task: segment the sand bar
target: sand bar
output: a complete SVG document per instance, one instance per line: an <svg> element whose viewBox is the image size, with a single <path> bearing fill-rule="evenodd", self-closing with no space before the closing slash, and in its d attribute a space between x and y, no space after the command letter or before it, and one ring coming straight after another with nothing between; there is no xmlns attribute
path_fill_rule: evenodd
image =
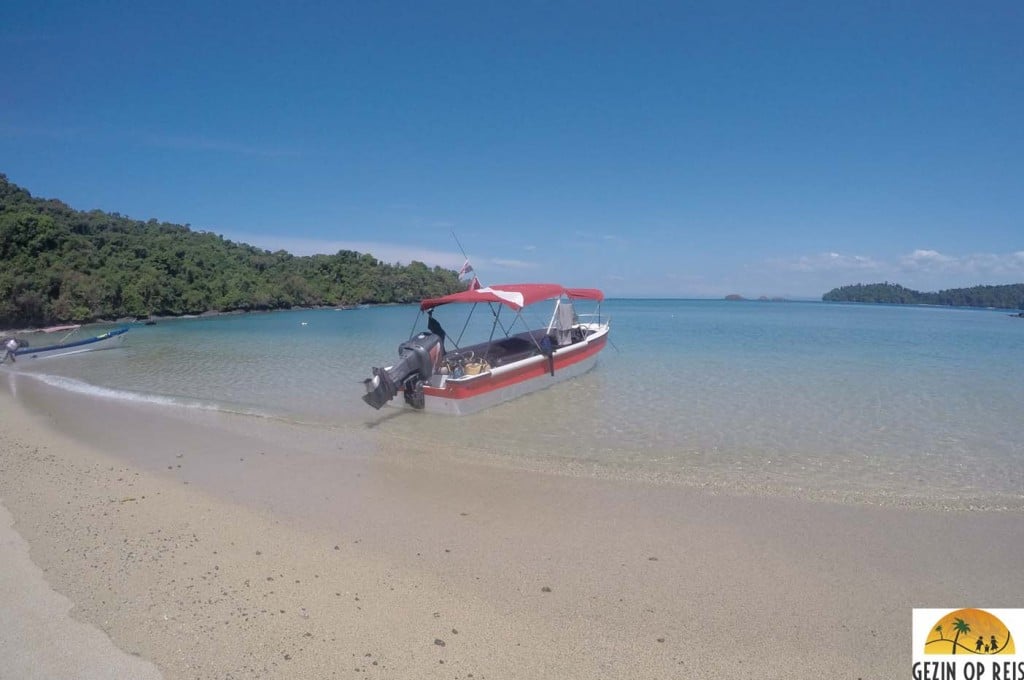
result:
<svg viewBox="0 0 1024 680"><path fill-rule="evenodd" d="M155 663L166 678L332 677L453 678L898 677L909 670L911 607L1024 607L1024 519L1017 513L940 512L704 493L698 490L522 471L450 459L411 442L396 442L374 431L332 431L219 414L171 414L149 407L66 394L19 379L15 397L0 390L3 424L0 436L0 494L52 588L74 602L73 617L101 629L120 647Z"/></svg>

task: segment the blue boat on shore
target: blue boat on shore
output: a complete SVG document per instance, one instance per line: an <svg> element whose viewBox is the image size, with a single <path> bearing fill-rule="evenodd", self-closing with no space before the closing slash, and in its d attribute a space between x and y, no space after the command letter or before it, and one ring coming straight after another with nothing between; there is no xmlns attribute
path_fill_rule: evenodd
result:
<svg viewBox="0 0 1024 680"><path fill-rule="evenodd" d="M110 348L120 345L129 329L128 327L122 327L91 337L75 340L69 340L71 333L59 343L37 347L31 345L21 346L13 352L13 359L17 361L25 359L39 359L57 357ZM78 328L70 327L73 332Z"/></svg>

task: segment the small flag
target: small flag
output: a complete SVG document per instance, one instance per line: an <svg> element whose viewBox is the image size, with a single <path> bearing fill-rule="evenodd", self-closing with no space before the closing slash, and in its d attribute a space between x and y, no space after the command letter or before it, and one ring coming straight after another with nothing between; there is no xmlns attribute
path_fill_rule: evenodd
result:
<svg viewBox="0 0 1024 680"><path fill-rule="evenodd" d="M461 269L459 270L458 275L460 282L467 282L467 290L475 290L480 288L481 286L471 264L467 259Z"/></svg>

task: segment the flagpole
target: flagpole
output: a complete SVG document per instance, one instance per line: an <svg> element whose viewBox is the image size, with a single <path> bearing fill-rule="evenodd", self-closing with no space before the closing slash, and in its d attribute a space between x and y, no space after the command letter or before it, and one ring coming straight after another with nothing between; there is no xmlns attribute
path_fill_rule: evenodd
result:
<svg viewBox="0 0 1024 680"><path fill-rule="evenodd" d="M468 284L469 290L477 289L481 287L478 277L470 262L467 254L453 229L452 228L451 234L464 258L465 263L459 273L460 282L461 282L463 273L472 273L472 278ZM468 272L466 271L468 267Z"/></svg>
<svg viewBox="0 0 1024 680"><path fill-rule="evenodd" d="M464 260L468 261L468 256L461 243L452 228L451 233L463 256L464 256Z"/></svg>

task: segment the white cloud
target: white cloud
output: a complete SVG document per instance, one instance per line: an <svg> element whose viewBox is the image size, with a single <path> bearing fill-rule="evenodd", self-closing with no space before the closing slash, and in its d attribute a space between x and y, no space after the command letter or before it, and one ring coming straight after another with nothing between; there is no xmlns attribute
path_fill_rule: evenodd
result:
<svg viewBox="0 0 1024 680"><path fill-rule="evenodd" d="M922 249L918 249L909 254L900 258L901 265L909 269L922 268L927 268L937 266L944 266L954 260L934 250Z"/></svg>
<svg viewBox="0 0 1024 680"><path fill-rule="evenodd" d="M458 270L466 259L460 252L439 250L415 246L382 242L317 239L271 235L237 234L224 234L225 238L241 242L272 251L284 250L295 255L334 254L341 249L370 254L382 262L407 264L415 259L428 265ZM470 257L476 271L511 270L533 269L537 267L536 263L523 260L502 258Z"/></svg>
<svg viewBox="0 0 1024 680"><path fill-rule="evenodd" d="M574 234L576 238L581 239L594 241L599 240L609 242L625 242L625 240L614 234L600 234L579 230L575 230Z"/></svg>
<svg viewBox="0 0 1024 680"><path fill-rule="evenodd" d="M430 266L439 266L451 269L461 268L465 258L458 252L438 250L413 246L379 242L332 240L276 236L278 235L224 234L226 238L273 251L284 250L296 255L333 254L341 250L347 250L370 254L380 261L388 263L398 262L406 264L414 260L422 262Z"/></svg>
<svg viewBox="0 0 1024 680"><path fill-rule="evenodd" d="M965 275L973 275L981 278L1015 276L1024 278L1024 251L1001 254L991 254L979 253L960 256L949 256L933 250L917 250L899 259L900 269L910 273L927 273Z"/></svg>
<svg viewBox="0 0 1024 680"><path fill-rule="evenodd" d="M535 263L511 259L493 258L489 262L501 268L512 269L528 269L537 268Z"/></svg>
<svg viewBox="0 0 1024 680"><path fill-rule="evenodd" d="M798 289L812 285L834 286L858 282L892 281L921 290L933 290L981 285L997 285L1024 281L1024 251L1005 253L978 253L963 255L952 255L923 247L903 255L887 258L829 252L768 261L765 276L782 276Z"/></svg>
<svg viewBox="0 0 1024 680"><path fill-rule="evenodd" d="M881 269L883 264L868 256L856 255L846 255L835 252L830 252L806 256L801 256L792 260L778 260L772 261L783 269L800 272L819 272L842 271L867 271Z"/></svg>

